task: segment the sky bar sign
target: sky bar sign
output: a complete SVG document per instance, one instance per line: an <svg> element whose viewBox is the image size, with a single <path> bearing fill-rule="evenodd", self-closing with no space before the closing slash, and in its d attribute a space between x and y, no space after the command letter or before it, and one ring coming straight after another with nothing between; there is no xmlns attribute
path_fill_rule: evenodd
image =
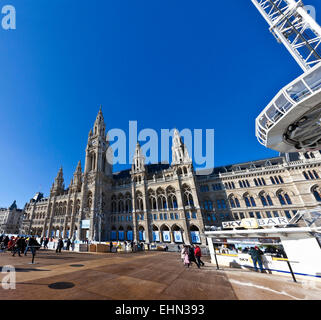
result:
<svg viewBox="0 0 321 320"><path fill-rule="evenodd" d="M288 224L288 220L287 219L283 217L278 217L280 218L274 218L258 219L252 218L235 221L222 222L222 225L223 229L237 228L242 227L248 229L257 229L260 227L269 227Z"/></svg>

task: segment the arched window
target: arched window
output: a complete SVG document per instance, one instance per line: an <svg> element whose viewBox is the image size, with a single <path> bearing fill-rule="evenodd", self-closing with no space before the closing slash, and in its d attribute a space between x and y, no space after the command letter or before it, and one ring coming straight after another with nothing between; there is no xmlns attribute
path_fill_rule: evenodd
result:
<svg viewBox="0 0 321 320"><path fill-rule="evenodd" d="M243 196L245 203L247 207L255 207L256 205L256 203L253 197L254 196L250 196L247 194Z"/></svg>
<svg viewBox="0 0 321 320"><path fill-rule="evenodd" d="M314 170L313 171L314 175L316 179L319 179L319 177L318 173Z"/></svg>
<svg viewBox="0 0 321 320"><path fill-rule="evenodd" d="M230 206L233 208L237 207L236 206L235 202L233 198L230 198Z"/></svg>
<svg viewBox="0 0 321 320"><path fill-rule="evenodd" d="M309 180L309 177L306 172L303 172L303 174L306 180Z"/></svg>
<svg viewBox="0 0 321 320"><path fill-rule="evenodd" d="M269 205L272 206L273 206L273 202L270 196L268 194L267 196L267 200Z"/></svg>
<svg viewBox="0 0 321 320"><path fill-rule="evenodd" d="M261 201L263 206L267 206L267 204L268 206L267 201L265 197L264 194L261 194L260 197Z"/></svg>
<svg viewBox="0 0 321 320"><path fill-rule="evenodd" d="M321 196L320 187L316 187L312 189L313 194L316 200L316 201L321 202Z"/></svg>
<svg viewBox="0 0 321 320"><path fill-rule="evenodd" d="M272 184L276 184L274 178L272 177L270 177L270 179L272 183Z"/></svg>
<svg viewBox="0 0 321 320"><path fill-rule="evenodd" d="M288 194L286 193L285 192L284 196L287 203L287 204L291 205L292 203L292 202Z"/></svg>

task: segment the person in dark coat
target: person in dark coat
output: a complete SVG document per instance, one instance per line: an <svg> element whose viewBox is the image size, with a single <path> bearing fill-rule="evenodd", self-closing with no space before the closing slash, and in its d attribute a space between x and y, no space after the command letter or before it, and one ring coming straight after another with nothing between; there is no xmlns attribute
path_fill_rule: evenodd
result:
<svg viewBox="0 0 321 320"><path fill-rule="evenodd" d="M189 260L191 265L193 261L197 266L199 269L200 267L196 260L194 252L194 246L192 245L188 247L189 253Z"/></svg>
<svg viewBox="0 0 321 320"><path fill-rule="evenodd" d="M262 258L263 252L257 247L252 247L249 252L249 254L251 257L253 261L254 268L256 272L258 271L257 264L259 264L259 267L262 273L264 272L263 269Z"/></svg>
<svg viewBox="0 0 321 320"><path fill-rule="evenodd" d="M68 250L69 252L70 248L71 242L69 238L67 239L66 250Z"/></svg>
<svg viewBox="0 0 321 320"><path fill-rule="evenodd" d="M60 238L58 241L56 252L57 254L58 252L61 253L61 249L63 248L64 244L63 245L63 240Z"/></svg>
<svg viewBox="0 0 321 320"><path fill-rule="evenodd" d="M47 248L48 250L48 246L49 238L46 238L44 241L44 249L46 249Z"/></svg>
<svg viewBox="0 0 321 320"><path fill-rule="evenodd" d="M12 256L16 256L15 255L18 251L18 254L21 258L22 244L22 240L19 236L16 240L15 245L12 251Z"/></svg>
<svg viewBox="0 0 321 320"><path fill-rule="evenodd" d="M36 250L40 249L40 245L34 237L31 237L28 242L28 247L29 247L32 254L32 263L34 263L34 259L36 254Z"/></svg>
<svg viewBox="0 0 321 320"><path fill-rule="evenodd" d="M5 247L7 248L9 242L9 238L10 237L6 236L3 241Z"/></svg>

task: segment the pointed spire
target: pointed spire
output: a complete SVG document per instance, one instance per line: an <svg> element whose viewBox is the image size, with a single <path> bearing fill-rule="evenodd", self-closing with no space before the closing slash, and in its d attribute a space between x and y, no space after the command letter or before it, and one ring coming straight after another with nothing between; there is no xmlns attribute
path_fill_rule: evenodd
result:
<svg viewBox="0 0 321 320"><path fill-rule="evenodd" d="M132 170L135 173L140 172L144 172L145 170L145 157L142 153L141 147L139 142L137 142L135 152L133 159Z"/></svg>
<svg viewBox="0 0 321 320"><path fill-rule="evenodd" d="M172 164L180 164L191 163L192 161L189 156L188 151L186 147L183 142L178 130L176 129L174 129L173 141L172 150Z"/></svg>
<svg viewBox="0 0 321 320"><path fill-rule="evenodd" d="M101 136L105 138L105 126L104 119L102 111L102 107L101 105L95 121L94 126L94 133L95 137L97 135Z"/></svg>
<svg viewBox="0 0 321 320"><path fill-rule="evenodd" d="M82 170L81 163L80 159L77 165L76 172L81 172Z"/></svg>

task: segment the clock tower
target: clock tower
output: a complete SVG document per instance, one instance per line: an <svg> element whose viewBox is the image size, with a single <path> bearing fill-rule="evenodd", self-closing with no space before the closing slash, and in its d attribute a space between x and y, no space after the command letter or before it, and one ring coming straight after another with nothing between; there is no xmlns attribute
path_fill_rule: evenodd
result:
<svg viewBox="0 0 321 320"><path fill-rule="evenodd" d="M110 192L112 184L112 151L107 140L105 123L101 107L100 108L93 127L89 132L86 150L85 170L83 179L82 192L81 220L86 220L86 226L90 221L88 229L81 229L79 236L80 239L84 240L85 238L98 240L98 231L101 227L102 216L107 208L105 204L107 194Z"/></svg>

